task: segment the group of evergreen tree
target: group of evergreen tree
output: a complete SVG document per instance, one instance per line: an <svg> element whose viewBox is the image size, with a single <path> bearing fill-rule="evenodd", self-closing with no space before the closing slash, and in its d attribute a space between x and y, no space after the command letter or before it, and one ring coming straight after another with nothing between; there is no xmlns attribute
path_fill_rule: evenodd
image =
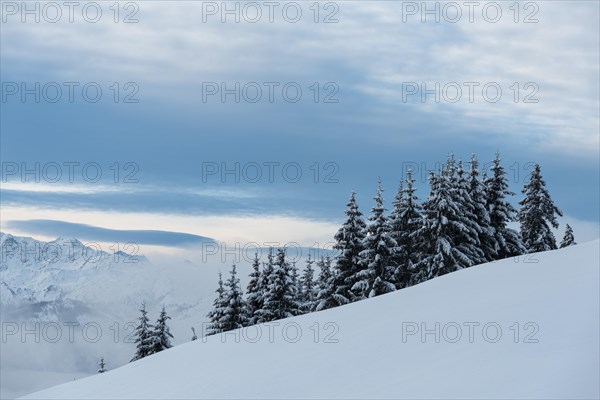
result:
<svg viewBox="0 0 600 400"><path fill-rule="evenodd" d="M270 249L267 257L267 261L261 264L258 254L255 255L245 296L239 282L235 264L231 267L229 279L224 283L220 272L213 308L206 317L210 320L205 334L211 335L238 328L299 315L319 309L320 302L330 295L321 292L319 288L332 285L332 276L330 272L331 259L323 256L316 264L321 273L315 279L314 261L309 257L301 274L294 263L287 260L285 249L278 249L274 255L274 249Z"/></svg>
<svg viewBox="0 0 600 400"><path fill-rule="evenodd" d="M135 335L136 351L134 356L130 361L135 361L161 351L172 347L171 340L173 337L167 324L167 321L172 318L167 315L164 305L154 326L150 324L146 309L145 303L141 303L139 324L136 328Z"/></svg>
<svg viewBox="0 0 600 400"><path fill-rule="evenodd" d="M521 208L518 212L508 199L516 194L510 191L505 170L497 153L488 174L480 171L477 159L473 154L466 169L451 153L439 171L429 173L429 196L421 204L416 194L415 182L411 169L400 184L390 214L386 214L382 185L379 179L370 216L367 223L357 205L356 194L352 192L345 212L346 219L334 238L338 254L333 263L330 257L321 257L317 263L318 277L314 278L314 261L309 257L300 276L295 265L286 260L285 250L279 249L276 255L270 249L266 262L262 264L256 254L244 299L233 265L230 278L224 285L220 273L218 287L213 309L208 315L210 322L208 334L216 334L228 330L334 307L411 286L448 273L483 263L534 252L557 249L556 240L550 228L558 228L556 217L563 214L553 203L541 174L540 166L536 164L523 190L524 198L520 202ZM567 225L565 236L559 247L564 247L575 244L572 228ZM508 227L513 222L520 222L520 232Z"/></svg>
<svg viewBox="0 0 600 400"><path fill-rule="evenodd" d="M381 179L378 184L368 223L364 219L356 200L356 193L352 192L345 211L346 219L334 237L338 257L321 256L317 263L309 256L302 272L286 259L286 249L269 250L266 262L261 263L257 253L254 258L245 297L237 276L236 265L232 266L229 279L224 283L220 272L213 308L209 313L208 335L330 308L405 288L448 273L483 263L523 254L558 249L552 229L558 228L557 216L563 215L551 198L537 163L522 191L524 197L519 203L521 208L518 212L507 199L516 194L510 191L505 171L497 152L489 175L480 173L478 159L472 155L466 171L461 160L456 162L452 153L437 173L431 172L429 177L430 195L420 204L412 171L408 170L405 179L400 183L390 214L386 216ZM155 324L149 324L145 303L142 303L136 333L136 351L132 362L172 347L172 335L167 324L170 318L163 307ZM567 224L560 248L576 245L572 228ZM520 222L520 233L508 227L511 222ZM100 359L99 373L106 372L104 358ZM192 326L192 340L198 339Z"/></svg>

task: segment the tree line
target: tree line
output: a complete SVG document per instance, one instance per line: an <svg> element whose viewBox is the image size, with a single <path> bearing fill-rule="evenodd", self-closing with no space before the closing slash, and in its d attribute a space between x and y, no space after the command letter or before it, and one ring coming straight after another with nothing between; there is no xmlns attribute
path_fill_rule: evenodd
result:
<svg viewBox="0 0 600 400"><path fill-rule="evenodd" d="M309 256L302 271L287 259L285 249L270 249L264 262L255 254L245 294L238 279L236 265L232 266L226 282L219 271L216 293L205 334L212 335L230 330L331 308L409 287L442 275L479 264L535 252L551 250L558 248L552 229L558 227L557 216L563 215L550 196L539 165L535 165L522 191L524 198L519 202L520 210L516 210L507 199L516 194L509 190L508 181L497 152L488 176L487 171L480 172L477 157L472 156L466 167L451 154L437 173L431 172L429 176L429 196L421 203L417 195L412 171L408 170L395 196L390 213L386 214L382 185L379 179L370 216L365 220L356 200L356 193L352 192L345 211L346 219L334 237L337 257L322 256L316 261ZM136 351L132 362L171 347L172 336L167 325L168 317L164 306L154 326L150 322L143 302L136 332ZM572 228L567 224L560 248L576 244ZM520 222L520 231L509 228L511 222ZM103 358L98 372L105 372ZM198 338L192 326L192 341Z"/></svg>
<svg viewBox="0 0 600 400"><path fill-rule="evenodd" d="M479 264L535 252L551 250L558 248L552 228L558 228L557 216L563 215L550 196L539 165L535 165L522 191L524 198L519 202L520 210L515 209L508 200L512 195L500 156L497 152L488 176L487 171L480 172L477 157L473 155L466 166L451 154L438 172L429 174L429 195L422 203L417 196L412 171L408 170L395 196L390 214L386 214L382 185L379 179L370 216L366 222L356 200L356 193L352 192L345 211L346 219L334 237L337 257L322 256L315 264L319 271L315 279L314 260L309 256L301 274L295 264L287 261L285 249L270 250L264 263L255 255L248 285L244 294L237 276L236 266L232 265L229 278L224 282L220 272L213 307L207 316L209 320L207 335L335 307L408 287L442 275ZM560 248L576 244L572 228L568 224ZM520 223L520 231L509 228L511 221Z"/></svg>

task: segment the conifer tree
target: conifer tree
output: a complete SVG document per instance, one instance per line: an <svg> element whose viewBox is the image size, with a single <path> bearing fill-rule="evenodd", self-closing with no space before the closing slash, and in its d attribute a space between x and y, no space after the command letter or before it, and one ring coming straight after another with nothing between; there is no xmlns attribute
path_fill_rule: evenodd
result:
<svg viewBox="0 0 600 400"><path fill-rule="evenodd" d="M460 252L468 257L470 261L464 267L480 264L486 261L485 256L478 236L482 233L482 229L478 223L476 212L476 206L470 194L469 185L469 181L463 167L462 160L459 160L455 175L449 176L450 182L450 192L452 201L456 203L461 213L456 216L457 226L454 235L454 244Z"/></svg>
<svg viewBox="0 0 600 400"><path fill-rule="evenodd" d="M320 271L319 273L317 283L318 292L317 296L317 300L315 304L315 311L320 311L338 306L339 304L334 298L336 289L334 285L335 277L331 267L331 260L329 256L321 256L320 260L316 263Z"/></svg>
<svg viewBox="0 0 600 400"><path fill-rule="evenodd" d="M301 284L298 269L295 261L294 261L290 263L290 272L292 280L292 283L295 288L296 296L296 301L298 301L298 304L301 305L301 300L300 302L301 294ZM303 312L302 307L299 307L300 314Z"/></svg>
<svg viewBox="0 0 600 400"><path fill-rule="evenodd" d="M274 252L273 248L270 248L267 257L267 262L263 266L263 270L261 274L261 286L263 293L263 298L268 291L268 288L270 284L270 279L272 279L275 265L274 258Z"/></svg>
<svg viewBox="0 0 600 400"><path fill-rule="evenodd" d="M541 175L541 170L539 165L536 163L529 179L522 192L526 197L518 203L522 206L518 216L521 226L521 236L528 253L551 250L557 249L556 240L550 226L557 228L559 225L555 216L563 216L562 212L555 206L546 188L546 184Z"/></svg>
<svg viewBox="0 0 600 400"><path fill-rule="evenodd" d="M225 299L225 290L223 284L221 271L218 276L218 287L216 291L217 295L213 303L213 309L206 315L209 319L209 323L207 327L207 331L206 335L212 335L220 333L225 330L223 325L221 321L224 315L225 310L226 306Z"/></svg>
<svg viewBox="0 0 600 400"><path fill-rule="evenodd" d="M357 274L358 281L353 286L351 290L356 293L356 298L363 298L372 297L396 290L394 279L395 269L393 265L393 261L397 244L390 234L390 225L388 219L384 214L385 210L383 196L383 190L381 186L381 180L379 179L375 199L375 205L372 209L372 213L369 219L370 223L367 228L367 234L363 242L363 249L360 254L360 258L359 265L363 268Z"/></svg>
<svg viewBox="0 0 600 400"><path fill-rule="evenodd" d="M131 361L135 361L151 355L153 351L154 336L152 331L153 327L149 322L147 314L145 302L143 302L139 310L141 314L139 318L139 323L135 330L136 341L135 339L136 347L136 352Z"/></svg>
<svg viewBox="0 0 600 400"><path fill-rule="evenodd" d="M423 246L421 250L420 260L416 267L417 271L413 278L413 285L472 265L471 255L464 253L464 246L457 245L457 232L464 228L461 219L461 211L458 204L452 199L452 165L447 163L438 176L431 172L429 180L430 184L430 195L423 205L423 211L424 219L422 227L419 231L418 235Z"/></svg>
<svg viewBox="0 0 600 400"><path fill-rule="evenodd" d="M526 250L518 233L514 230L508 227L508 223L516 221L517 210L507 201L507 196L512 196L515 194L509 190L504 168L501 165L500 153L496 153L491 170L493 174L484 181L487 199L486 199L488 210L490 217L490 224L494 232L494 239L497 245L497 254L496 259L502 259L519 255L525 253Z"/></svg>
<svg viewBox="0 0 600 400"><path fill-rule="evenodd" d="M261 282L260 262L259 261L258 253L256 253L252 265L253 270L250 274L250 279L246 291L247 299L248 325L252 325L256 324L258 317L257 313L262 307L262 298L263 292Z"/></svg>
<svg viewBox="0 0 600 400"><path fill-rule="evenodd" d="M99 366L100 366L99 370L96 372L101 373L103 373L107 371L105 367L105 364L104 359L105 358L101 357Z"/></svg>
<svg viewBox="0 0 600 400"><path fill-rule="evenodd" d="M564 236L560 244L560 248L563 248L577 244L574 237L573 230L569 224L566 224L566 227Z"/></svg>
<svg viewBox="0 0 600 400"><path fill-rule="evenodd" d="M297 290L297 286L293 284L291 265L286 261L285 249L279 249L277 254L272 276L269 280L268 290L264 299L264 304L259 314L262 321L267 322L294 316L300 314L300 306L297 300L298 296Z"/></svg>
<svg viewBox="0 0 600 400"><path fill-rule="evenodd" d="M242 291L240 287L240 282L236 275L236 267L234 263L230 272L230 278L225 282L224 303L225 307L223 311L223 316L220 320L225 331L241 328L248 325L248 318L246 302L244 301Z"/></svg>
<svg viewBox="0 0 600 400"><path fill-rule="evenodd" d="M270 285L274 276L275 263L274 260L273 248L269 248L269 251L267 255L267 262L263 264L263 268L260 274L260 302L261 308L253 312L253 314L256 324L261 323L270 322L264 318L267 314L265 310L265 300L268 294Z"/></svg>
<svg viewBox="0 0 600 400"><path fill-rule="evenodd" d="M153 335L153 339L152 352L153 354L172 347L171 341L170 341L173 337L167 324L167 320L172 318L167 315L164 305L163 306L156 323L154 328Z"/></svg>
<svg viewBox="0 0 600 400"><path fill-rule="evenodd" d="M413 171L409 168L403 185L402 181L397 194L395 198L394 205L390 218L390 234L397 244L396 253L394 257L395 275L396 286L399 289L407 286L411 280L411 275L418 260L418 250L419 246L415 243L416 235L422 224L421 206L418 202L418 198L415 194L416 190L414 187Z"/></svg>
<svg viewBox="0 0 600 400"><path fill-rule="evenodd" d="M498 244L494 237L494 230L491 225L490 215L488 210L486 198L487 198L486 191L483 181L479 177L479 163L475 155L473 154L469 163L470 168L468 180L468 191L470 195L474 209L475 220L480 229L478 233L480 246L481 250L483 251L484 261L492 261L496 259L498 255Z"/></svg>
<svg viewBox="0 0 600 400"><path fill-rule="evenodd" d="M339 251L335 266L335 282L333 283L335 291L331 298L339 305L343 305L355 300L357 296L350 290L359 279L358 274L362 268L359 264L360 260L360 253L363 249L363 243L366 232L366 225L357 204L354 191L353 191L347 204L347 208L345 212L347 217L345 222L335 235L335 242L334 249Z"/></svg>
<svg viewBox="0 0 600 400"><path fill-rule="evenodd" d="M309 254L308 258L306 262L306 266L303 272L300 282L300 299L301 307L304 312L309 312L313 310L315 306L315 302L318 294L314 279L314 270L312 266L314 262Z"/></svg>

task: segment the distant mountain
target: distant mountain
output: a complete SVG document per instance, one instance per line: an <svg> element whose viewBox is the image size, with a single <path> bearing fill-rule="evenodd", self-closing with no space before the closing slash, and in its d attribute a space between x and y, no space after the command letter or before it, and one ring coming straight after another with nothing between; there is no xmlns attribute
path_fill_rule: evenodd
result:
<svg viewBox="0 0 600 400"><path fill-rule="evenodd" d="M190 341L192 325L200 332L212 303L219 268L226 272L230 265L183 262L152 263L142 255L131 255L117 249L97 249L93 243L85 244L75 238L60 237L50 242L0 232L0 324L17 328L17 333L6 336L2 344L0 398L13 398L96 371L99 353L109 361L111 366L123 365L131 359L135 346L130 337L137 318L141 301L146 303L150 318L154 321L163 304L172 318L170 322L175 344ZM45 336L55 334L58 325L60 329L59 340L45 340ZM240 265L241 275L248 275L250 265ZM75 331L70 334L68 324L75 324ZM31 333L23 339L22 335L26 327ZM97 329L98 340L88 340L87 336L94 337ZM84 331L85 326L91 326L90 331Z"/></svg>
<svg viewBox="0 0 600 400"><path fill-rule="evenodd" d="M146 257L138 255L131 255L119 250L111 253L92 244L87 246L77 239L60 237L50 242L45 242L28 237L20 237L0 232L0 292L2 304L25 302L29 303L50 302L68 298L77 293L79 287L86 279L101 272L121 270L151 264ZM85 296L74 296L70 300L86 300Z"/></svg>

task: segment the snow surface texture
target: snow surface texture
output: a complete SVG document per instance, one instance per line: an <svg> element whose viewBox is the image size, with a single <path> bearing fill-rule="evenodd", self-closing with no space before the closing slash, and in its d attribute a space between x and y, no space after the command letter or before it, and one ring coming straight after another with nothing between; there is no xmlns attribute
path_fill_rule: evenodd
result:
<svg viewBox="0 0 600 400"><path fill-rule="evenodd" d="M333 309L248 328L187 343L111 371L58 386L26 396L32 399L147 398L534 398L599 398L599 241L563 249L485 264L450 274L407 289ZM441 325L436 335L435 323ZM430 330L423 336L423 328Z"/></svg>

